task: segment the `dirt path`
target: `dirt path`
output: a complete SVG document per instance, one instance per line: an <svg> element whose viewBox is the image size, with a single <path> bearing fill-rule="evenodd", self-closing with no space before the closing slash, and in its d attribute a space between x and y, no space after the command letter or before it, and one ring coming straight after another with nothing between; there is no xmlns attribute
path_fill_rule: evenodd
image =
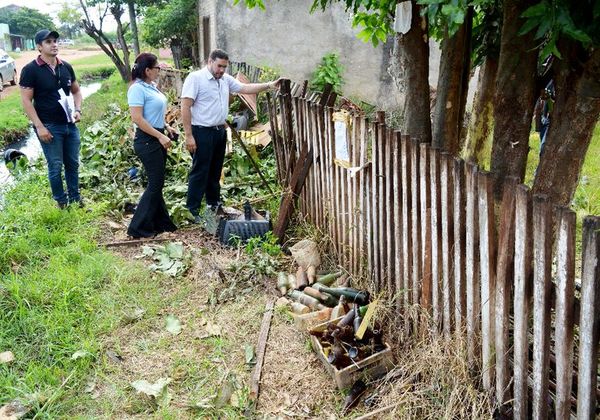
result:
<svg viewBox="0 0 600 420"><path fill-rule="evenodd" d="M287 310L275 309L268 342L259 400L254 408L249 400L248 394L252 364L247 363L247 349L255 347L266 302L277 295L273 284L257 275L246 277L240 269L247 257L243 252L222 247L215 239L197 228L179 230L171 239L183 243L186 254L191 255L190 266L185 275L174 278L153 276L163 292L156 302L135 302L136 307L145 309L144 315L134 321L124 323L103 340L103 356L98 370L90 379L91 386L84 392L79 411L73 416L122 419L141 418L213 419L256 418L280 419L289 418L328 419L340 418L340 407L343 396L336 388L308 344L308 336L298 331L293 324ZM135 391L131 384L138 379L154 383L162 378L168 379L168 400L150 399ZM142 247L138 246L110 248L125 259L148 265L153 261L142 256ZM181 333L174 335L165 330L165 319L172 315L182 323ZM121 240L126 236L122 228L103 238L103 243Z"/></svg>
<svg viewBox="0 0 600 420"><path fill-rule="evenodd" d="M59 58L63 59L68 62L77 59L97 55L102 52L100 49L87 50L71 49L59 49ZM24 51L15 61L16 67L19 77L22 68L27 64L38 56L38 51ZM13 86L5 85L4 87L3 96L7 95L14 90L18 89L18 86Z"/></svg>

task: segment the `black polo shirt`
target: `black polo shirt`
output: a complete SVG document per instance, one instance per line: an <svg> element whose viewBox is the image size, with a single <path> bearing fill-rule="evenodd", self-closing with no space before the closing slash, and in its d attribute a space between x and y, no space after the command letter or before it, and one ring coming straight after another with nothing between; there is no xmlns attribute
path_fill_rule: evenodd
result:
<svg viewBox="0 0 600 420"><path fill-rule="evenodd" d="M38 58L27 64L21 71L19 83L22 88L34 88L33 100L33 104L38 116L43 123L67 123L67 118L63 109L59 103L60 95L58 91L59 88L63 89L66 96L71 95L71 85L76 79L74 71L70 64L57 58L57 64L54 70L38 56Z"/></svg>

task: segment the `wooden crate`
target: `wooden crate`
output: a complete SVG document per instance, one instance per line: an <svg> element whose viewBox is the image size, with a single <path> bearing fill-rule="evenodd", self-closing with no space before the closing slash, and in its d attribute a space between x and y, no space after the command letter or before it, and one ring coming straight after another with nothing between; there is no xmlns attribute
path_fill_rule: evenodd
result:
<svg viewBox="0 0 600 420"><path fill-rule="evenodd" d="M300 330L304 332L318 325L328 321L330 316L331 312L328 314L317 311L313 311L305 314L297 314L290 312L294 320L295 326Z"/></svg>
<svg viewBox="0 0 600 420"><path fill-rule="evenodd" d="M329 374L335 381L338 389L342 389L351 387L353 383L360 379L366 380L379 378L386 374L393 366L393 360L390 346L385 342L385 349L343 369L339 370L328 362L323 350L323 348L318 338L311 335L311 344L317 355L324 365ZM340 318L317 325L315 329L322 327L326 327L329 323L339 321Z"/></svg>

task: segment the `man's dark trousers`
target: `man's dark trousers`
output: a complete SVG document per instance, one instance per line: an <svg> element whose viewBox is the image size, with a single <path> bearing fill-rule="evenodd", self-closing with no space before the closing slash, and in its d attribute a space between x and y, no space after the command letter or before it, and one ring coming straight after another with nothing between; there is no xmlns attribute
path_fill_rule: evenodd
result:
<svg viewBox="0 0 600 420"><path fill-rule="evenodd" d="M186 206L194 216L198 215L202 199L206 196L207 205L215 205L219 203L220 199L220 178L225 155L226 141L226 131L223 125L220 128L192 126L192 133L196 143L196 150L193 156L193 161L191 170L189 176L188 193Z"/></svg>

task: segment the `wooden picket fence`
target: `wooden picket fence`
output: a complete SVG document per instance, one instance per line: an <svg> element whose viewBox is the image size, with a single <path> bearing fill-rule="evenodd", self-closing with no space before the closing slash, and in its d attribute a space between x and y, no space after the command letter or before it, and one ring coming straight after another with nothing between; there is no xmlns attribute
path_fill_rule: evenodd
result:
<svg viewBox="0 0 600 420"><path fill-rule="evenodd" d="M492 176L475 165L414 140L378 122L354 114L347 132L351 169L335 164L335 133L331 98L307 93L306 86L286 83L277 95L267 97L280 183L289 186L295 168L308 156L313 163L304 167L307 177L299 198L298 210L312 223L329 235L340 265L353 275L370 279L375 293L382 293L393 302L401 321L415 304L430 313L428 329L447 338L455 334L465 334L468 361L479 374L484 388L498 406L510 407L515 418L546 418L552 413L563 420L576 412L578 419L594 418L598 412L598 346L600 320L600 218L592 215L584 219L581 257L582 269L576 273L576 215L571 209L552 206L544 196L532 196L528 188L511 178L505 186L501 204L494 203Z"/></svg>

